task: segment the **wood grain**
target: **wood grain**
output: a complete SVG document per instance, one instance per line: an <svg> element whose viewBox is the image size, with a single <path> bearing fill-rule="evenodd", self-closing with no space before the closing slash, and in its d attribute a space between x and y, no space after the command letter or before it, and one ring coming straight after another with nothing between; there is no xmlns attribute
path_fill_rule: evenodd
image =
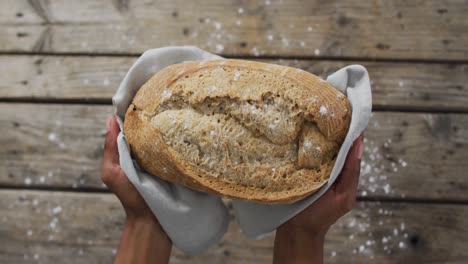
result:
<svg viewBox="0 0 468 264"><path fill-rule="evenodd" d="M3 146L0 150L3 154L0 163L0 182L8 185L25 186L54 186L58 187L85 188L90 187L103 188L99 178L104 136L106 132L105 125L106 120L113 112L111 106L74 105L3 104L0 108L5 111L0 118L3 124L0 129L8 129L4 133L0 132L0 141Z"/></svg>
<svg viewBox="0 0 468 264"><path fill-rule="evenodd" d="M124 221L124 215L119 202L112 194L105 194L34 191L17 191L1 190L0 195L0 213L1 217L0 234L0 263L63 263L65 259L70 263L110 263L117 247ZM333 226L327 236L325 254L325 263L466 263L468 256L464 244L468 236L468 206L450 205L360 202L355 209ZM249 240L241 233L237 224L233 221L230 226L228 232L220 242L198 256L190 257L177 250L173 251L171 263L271 263L274 233L261 240Z"/></svg>
<svg viewBox="0 0 468 264"><path fill-rule="evenodd" d="M370 3L357 0L347 1L292 0L284 1L218 1L214 0L192 1L146 1L142 0L122 1L105 0L59 1L45 1L7 0L0 3L0 52L40 52L138 54L150 48L172 45L195 45L219 54L251 56L264 55L369 58L435 60L467 60L468 37L465 33L468 22L466 15L468 8L464 0L394 1L377 0Z"/></svg>
<svg viewBox="0 0 468 264"><path fill-rule="evenodd" d="M108 103L123 77L138 55L147 49L170 45L194 45L223 56L244 57L301 68L324 78L341 67L355 63L362 64L368 69L372 82L374 108L386 111L374 113L365 135L365 151L362 162L357 207L333 226L326 239L325 263L468 263L465 243L468 238L468 177L468 113L468 96L468 76L466 72L468 57L468 6L465 0L392 1L378 0L373 1L267 0L263 1L105 0L53 1L3 0L0 6L0 145L0 263L111 263L120 238L124 217L119 201L99 182L106 118L113 112L110 105L95 105L87 103ZM224 238L201 255L192 258L175 249L170 263L271 263L274 233L261 240L249 240L241 232L236 222L232 221ZM421 113L395 112L414 110Z"/></svg>
<svg viewBox="0 0 468 264"><path fill-rule="evenodd" d="M432 114L385 112L376 112L373 117L366 132L365 151L362 166L362 174L360 188L360 195L378 198L384 197L389 198L427 199L468 201L468 180L465 176L468 169L468 114ZM104 188L99 180L106 117L112 113L111 106L79 105L9 104L4 102L0 107L1 116L0 139L0 185L5 186L52 188Z"/></svg>
<svg viewBox="0 0 468 264"><path fill-rule="evenodd" d="M126 57L50 56L0 56L0 99L9 100L49 100L104 101L109 102L125 74L137 58ZM467 64L433 64L411 63L372 62L306 60L261 60L261 61L300 68L325 78L341 67L357 63L363 65L368 69L372 82L373 100L374 108L387 109L430 111L468 111L468 84Z"/></svg>

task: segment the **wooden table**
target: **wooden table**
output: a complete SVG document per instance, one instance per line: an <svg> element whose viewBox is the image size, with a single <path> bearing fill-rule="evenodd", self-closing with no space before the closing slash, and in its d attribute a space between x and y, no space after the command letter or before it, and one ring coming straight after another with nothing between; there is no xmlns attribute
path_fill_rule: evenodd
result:
<svg viewBox="0 0 468 264"><path fill-rule="evenodd" d="M389 1L332 0L198 1L89 0L69 1L3 0L0 6L0 263L111 263L119 240L124 218L119 201L100 183L99 176L106 117L112 113L111 98L123 76L139 55L146 49L170 45L195 45L227 57L251 59L298 67L324 77L345 65L356 63L366 66L371 76L375 111L366 134L366 144L356 209L334 225L327 237L325 258L328 263L468 263L468 135L468 6L465 0ZM233 220L224 239L199 256L193 257L174 251L171 263L271 263L273 234L259 241L247 240Z"/></svg>

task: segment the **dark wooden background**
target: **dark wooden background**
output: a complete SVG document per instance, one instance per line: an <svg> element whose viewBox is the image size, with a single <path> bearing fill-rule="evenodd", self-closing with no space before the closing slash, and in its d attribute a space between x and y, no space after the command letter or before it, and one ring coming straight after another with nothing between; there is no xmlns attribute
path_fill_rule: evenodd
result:
<svg viewBox="0 0 468 264"><path fill-rule="evenodd" d="M111 263L119 240L124 218L119 202L100 182L99 177L106 118L112 113L111 98L127 70L145 49L171 45L195 45L226 57L258 60L301 68L323 77L346 65L357 63L367 67L372 81L374 112L366 136L357 208L335 224L327 236L325 257L327 263L468 263L468 139L468 2L464 0L365 1L311 0L220 1L212 0L191 1L97 0L64 1L54 0L2 0L0 7L0 263ZM191 257L174 250L172 263L271 263L273 234L259 241L247 240L233 220L224 239L199 256Z"/></svg>

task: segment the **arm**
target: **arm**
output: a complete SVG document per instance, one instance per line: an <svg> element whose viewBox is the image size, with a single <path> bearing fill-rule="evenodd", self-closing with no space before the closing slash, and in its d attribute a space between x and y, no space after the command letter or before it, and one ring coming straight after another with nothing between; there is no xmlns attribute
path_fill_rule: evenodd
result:
<svg viewBox="0 0 468 264"><path fill-rule="evenodd" d="M171 242L162 229L156 219L132 218L128 218L125 225L120 243L115 260L115 263L169 263L169 261L171 250Z"/></svg>
<svg viewBox="0 0 468 264"><path fill-rule="evenodd" d="M107 129L102 170L101 175L102 180L117 197L123 206L126 214L126 221L117 253L115 259L115 263L156 263L161 264L169 262L172 245L171 241L142 197L128 179L120 167L117 146L117 136L119 132L118 124L114 117L110 117L107 122Z"/></svg>
<svg viewBox="0 0 468 264"><path fill-rule="evenodd" d="M290 228L286 226L282 226L277 229L274 246L274 264L289 263L312 263L316 264L323 263L323 251L325 234L317 234L309 232L305 230L294 228Z"/></svg>
<svg viewBox="0 0 468 264"><path fill-rule="evenodd" d="M361 135L354 143L348 154L344 167L340 175L332 186L316 201L303 211L278 228L276 233L274 249L274 264L291 263L323 263L323 252L325 236L330 226L354 207L360 170L360 162L363 150L363 136Z"/></svg>

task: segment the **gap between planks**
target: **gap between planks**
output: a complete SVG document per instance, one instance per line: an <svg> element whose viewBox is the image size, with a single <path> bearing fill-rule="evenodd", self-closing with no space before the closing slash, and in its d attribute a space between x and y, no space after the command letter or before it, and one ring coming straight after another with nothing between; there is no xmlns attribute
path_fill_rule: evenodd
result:
<svg viewBox="0 0 468 264"><path fill-rule="evenodd" d="M463 206L468 205L468 201L463 201L450 199L418 198L409 198L387 197L383 196L365 197L358 195L357 194L356 199L359 202L370 202L391 203L414 204L434 204L461 205ZM87 187L73 188L62 187L44 186L39 186L27 187L20 185L16 186L12 185L0 185L0 192L5 191L14 191L12 190L25 191L52 192L57 194L62 193L74 193L109 194L113 194L107 189L91 188Z"/></svg>
<svg viewBox="0 0 468 264"><path fill-rule="evenodd" d="M215 54L228 59L263 60L261 59L274 60L305 60L318 61L322 60L333 61L342 61L365 62L378 62L401 63L414 63L437 64L464 64L468 63L468 60L435 59L396 58L391 59L387 58L359 57L339 56L311 56L303 55L305 56L271 55L249 56L241 56L233 54ZM112 53L94 52L90 53L82 52L29 52L21 51L17 52L13 51L0 51L0 56L59 56L82 57L124 57L135 58L141 56L143 53Z"/></svg>

